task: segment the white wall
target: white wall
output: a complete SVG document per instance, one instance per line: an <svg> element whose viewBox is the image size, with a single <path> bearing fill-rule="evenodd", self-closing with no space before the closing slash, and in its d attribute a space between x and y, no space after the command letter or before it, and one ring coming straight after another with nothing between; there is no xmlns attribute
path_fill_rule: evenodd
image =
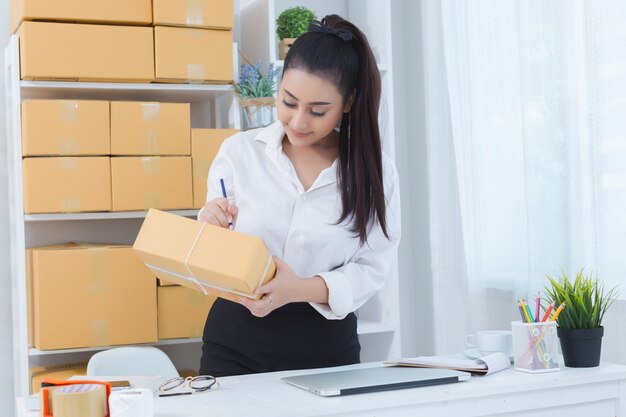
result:
<svg viewBox="0 0 626 417"><path fill-rule="evenodd" d="M9 257L8 193L6 150L6 121L5 112L4 85L0 81L0 221L0 376L0 415L9 416L14 414L13 374L12 337L12 320ZM0 66L4 71L4 48L9 38L9 12L8 1L3 1L0 5Z"/></svg>

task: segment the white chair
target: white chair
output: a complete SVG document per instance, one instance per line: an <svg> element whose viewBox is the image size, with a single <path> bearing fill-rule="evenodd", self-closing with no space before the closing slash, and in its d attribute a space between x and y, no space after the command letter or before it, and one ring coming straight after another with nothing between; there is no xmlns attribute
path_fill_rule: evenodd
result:
<svg viewBox="0 0 626 417"><path fill-rule="evenodd" d="M180 376L169 357L162 351L154 347L146 346L141 347L126 347L114 348L99 352L92 356L88 363L87 370L87 376L161 376L163 381Z"/></svg>

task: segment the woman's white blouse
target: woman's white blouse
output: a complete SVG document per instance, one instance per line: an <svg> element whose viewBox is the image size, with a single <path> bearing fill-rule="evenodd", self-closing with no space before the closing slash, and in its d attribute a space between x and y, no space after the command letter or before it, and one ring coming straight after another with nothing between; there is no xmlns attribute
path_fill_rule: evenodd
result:
<svg viewBox="0 0 626 417"><path fill-rule="evenodd" d="M263 239L271 254L283 260L301 277L321 276L329 289L329 304L309 303L327 319L341 319L361 306L383 286L392 264L400 237L400 197L397 171L388 157L383 154L383 172L385 196L387 204L387 228L390 239L386 239L377 221L368 234L367 244L359 246L359 238L351 232L346 222L336 224L341 212L341 197L337 182L337 160L328 168L322 171L311 187L305 191L291 162L281 149L284 131L279 121L267 127L238 133L224 141L209 171L207 202L222 196L220 178L224 179L227 195L234 198L239 210L236 226L237 231L258 236Z"/></svg>

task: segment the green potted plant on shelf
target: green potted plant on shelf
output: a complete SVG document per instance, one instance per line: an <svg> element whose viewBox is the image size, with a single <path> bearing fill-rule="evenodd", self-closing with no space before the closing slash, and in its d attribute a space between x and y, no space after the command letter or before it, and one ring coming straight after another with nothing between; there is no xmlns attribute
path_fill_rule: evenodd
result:
<svg viewBox="0 0 626 417"><path fill-rule="evenodd" d="M591 367L598 366L600 361L601 343L605 328L601 325L605 313L618 296L617 287L613 288L609 291L605 291L604 286L600 279L589 274L584 276L582 268L572 282L565 273L554 279L548 276L549 284L545 288L547 294L556 307L564 303L566 304L557 319L557 332L565 365L569 367Z"/></svg>
<svg viewBox="0 0 626 417"><path fill-rule="evenodd" d="M315 13L302 6L296 6L285 10L281 13L276 21L276 32L280 40L279 47L279 57L281 60L285 58L286 54L293 43L295 39L307 31L309 22L316 19Z"/></svg>
<svg viewBox="0 0 626 417"><path fill-rule="evenodd" d="M277 73L272 63L269 66L264 76L261 71L261 62L257 62L255 65L243 64L240 67L239 82L235 82L235 88L238 95L240 107L242 108L245 122L244 128L249 129L261 127L271 124L274 120L274 112L275 100L274 95L276 87L276 77Z"/></svg>

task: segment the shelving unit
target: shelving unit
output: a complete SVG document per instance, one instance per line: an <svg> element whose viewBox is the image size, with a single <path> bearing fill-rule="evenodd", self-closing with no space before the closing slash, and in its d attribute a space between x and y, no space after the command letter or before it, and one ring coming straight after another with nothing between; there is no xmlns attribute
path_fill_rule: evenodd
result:
<svg viewBox="0 0 626 417"><path fill-rule="evenodd" d="M12 309L14 319L13 338L15 396L28 395L30 385L28 373L29 367L51 364L86 361L94 353L108 346L42 351L30 347L27 342L25 249L29 247L73 241L120 244L132 244L145 216L143 211L97 213L54 214L39 214L27 215L23 214L21 135L21 100L30 98L158 101L165 102L191 102L191 127L241 128L240 110L231 85L100 83L40 81L21 81L19 71L19 50L17 36L12 36L5 52L5 86L8 170L9 176L10 255L11 263L10 289L13 302ZM358 330L363 348L362 361L398 356L400 343L397 274L394 270L386 287L358 312ZM387 45L384 50L379 46L379 69L383 77L383 88L385 96L393 91L390 67L389 24L390 18L388 1L362 0L320 1L297 2L318 11L318 15L333 12L346 16L367 32L373 45ZM275 32L274 22L280 10L295 5L295 1L256 0L254 7L261 6L266 8L265 21L258 16L251 22L247 9L242 11L241 32L243 41L242 50L251 58L269 62L270 52L255 48L253 38L262 42L266 49L272 42L270 34ZM163 340L149 344L165 350L179 368L196 369L199 362L201 338ZM385 149L393 158L393 118L386 116L382 124ZM385 31L368 32L369 21L376 25L384 21ZM175 210L176 215L195 217L197 210ZM271 61L280 67L274 44ZM386 104L386 114L392 114L393 101ZM237 44L234 48L235 68L237 68ZM261 34L269 29L266 37ZM355 10L368 9L364 13Z"/></svg>
<svg viewBox="0 0 626 417"><path fill-rule="evenodd" d="M391 19L391 0L253 0L240 10L240 30L241 48L244 57L254 62L261 61L263 67L271 62L278 68L283 68L284 62L278 57L278 40L276 34L276 20L282 11L293 6L303 6L315 12L318 19L329 14L337 14L352 22L365 33L376 58L381 76L382 90L381 108L379 121L384 152L395 161L393 90ZM361 361L383 360L400 357L400 315L397 261L384 287L357 312L359 327L358 331L362 348Z"/></svg>
<svg viewBox="0 0 626 417"><path fill-rule="evenodd" d="M87 361L94 352L107 349L108 346L44 351L32 348L28 345L25 249L29 247L75 241L80 242L122 244L133 244L146 214L144 211L58 214L37 214L25 215L23 211L21 129L21 100L33 98L55 99L129 100L138 101L191 102L191 128L241 128L240 111L232 85L101 83L38 81L20 81L18 37L14 34L5 50L5 87L7 142L7 165L9 181L10 251L11 266L10 287L12 297L14 370L15 396L26 396L30 391L29 367L52 364ZM200 357L199 338L165 340L150 344L165 349L179 369L197 369ZM189 217L195 217L197 210L174 210L176 214ZM233 45L235 68L237 67L237 44ZM190 355L188 346L194 346Z"/></svg>

